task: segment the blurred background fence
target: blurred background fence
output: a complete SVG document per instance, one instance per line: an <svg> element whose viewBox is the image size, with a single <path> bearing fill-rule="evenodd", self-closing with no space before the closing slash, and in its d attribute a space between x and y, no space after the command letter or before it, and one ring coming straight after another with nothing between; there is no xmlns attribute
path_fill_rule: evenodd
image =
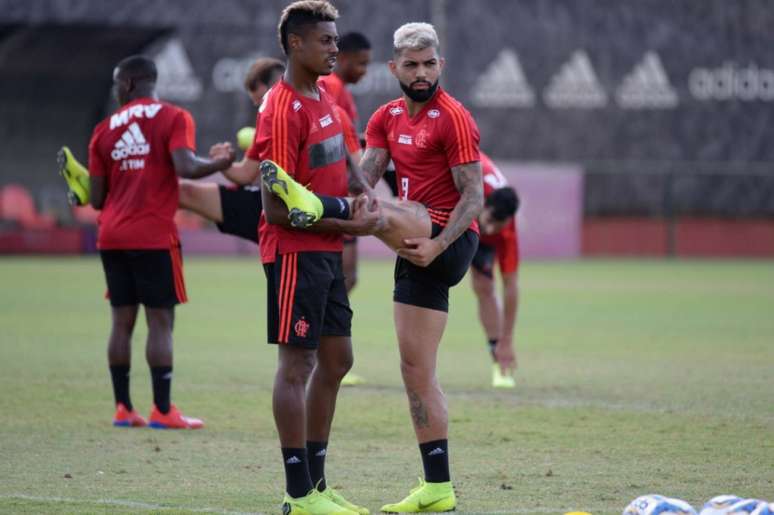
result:
<svg viewBox="0 0 774 515"><path fill-rule="evenodd" d="M560 253L546 244L525 245L526 257L573 257L583 255L641 255L774 256L774 4L766 0L481 0L433 0L389 1L346 0L334 2L340 10L339 32L362 31L373 41L373 62L366 77L352 89L360 112L361 131L374 108L401 93L387 68L394 28L407 21L431 21L438 27L447 63L443 85L469 108L481 128L482 146L502 167L511 180L531 192L519 221L525 240L561 238L568 243ZM255 112L241 86L245 69L257 55L279 56L275 24L286 1L226 0L109 1L95 0L0 0L0 238L0 252L81 252L93 249L93 213L73 213L65 202L64 185L56 175L55 153L65 143L84 161L91 128L115 107L110 93L112 66L127 54L143 52L155 57L159 68L161 97L190 109L196 120L199 149L233 136L240 127L253 124ZM209 252L253 252L249 245L221 240L207 229L205 235L190 232L188 248ZM546 233L543 222L564 210L567 230ZM201 221L181 213L180 222L184 232L201 230ZM565 177L573 194L551 199L550 191Z"/></svg>

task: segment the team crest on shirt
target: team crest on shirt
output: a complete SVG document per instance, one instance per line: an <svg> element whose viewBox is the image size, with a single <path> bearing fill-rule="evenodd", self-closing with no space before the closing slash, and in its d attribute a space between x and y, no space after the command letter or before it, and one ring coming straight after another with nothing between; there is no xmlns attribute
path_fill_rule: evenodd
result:
<svg viewBox="0 0 774 515"><path fill-rule="evenodd" d="M403 109L400 107L394 107L390 109L389 112L392 116L397 116L403 113Z"/></svg>
<svg viewBox="0 0 774 515"><path fill-rule="evenodd" d="M429 134L427 130L424 128L419 131L414 138L414 144L419 148L427 148L427 142Z"/></svg>
<svg viewBox="0 0 774 515"><path fill-rule="evenodd" d="M412 143L412 136L410 135L400 134L398 138L398 143L401 144L411 145Z"/></svg>
<svg viewBox="0 0 774 515"><path fill-rule="evenodd" d="M310 324L302 317L295 323L294 327L295 335L301 338L306 338L310 327Z"/></svg>
<svg viewBox="0 0 774 515"><path fill-rule="evenodd" d="M427 112L427 116L432 119L438 118L440 115L441 114L439 110L437 109L432 109Z"/></svg>

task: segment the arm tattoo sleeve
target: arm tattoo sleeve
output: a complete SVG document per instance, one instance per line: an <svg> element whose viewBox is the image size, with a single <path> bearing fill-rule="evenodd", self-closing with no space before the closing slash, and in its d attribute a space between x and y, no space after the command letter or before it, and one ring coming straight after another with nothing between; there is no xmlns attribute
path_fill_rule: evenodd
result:
<svg viewBox="0 0 774 515"><path fill-rule="evenodd" d="M483 207L483 187L480 163L476 161L460 165L451 169L455 185L461 195L457 204L450 215L448 224L437 237L445 249L460 236L480 213Z"/></svg>
<svg viewBox="0 0 774 515"><path fill-rule="evenodd" d="M365 151L360 163L360 167L364 179L372 188L382 176L389 162L390 158L389 152L385 149L369 147ZM350 190L355 193L359 193L363 190L353 189L353 184L350 182Z"/></svg>

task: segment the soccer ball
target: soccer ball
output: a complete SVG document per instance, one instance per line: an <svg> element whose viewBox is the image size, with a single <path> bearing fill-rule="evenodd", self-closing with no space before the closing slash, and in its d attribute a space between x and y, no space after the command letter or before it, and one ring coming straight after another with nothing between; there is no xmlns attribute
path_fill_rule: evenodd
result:
<svg viewBox="0 0 774 515"><path fill-rule="evenodd" d="M774 503L768 503L764 501L761 501L758 506L750 515L774 515Z"/></svg>
<svg viewBox="0 0 774 515"><path fill-rule="evenodd" d="M697 515L695 509L688 503L681 500L653 494L638 497L629 504L624 510L622 515Z"/></svg>
<svg viewBox="0 0 774 515"><path fill-rule="evenodd" d="M713 498L706 502L699 515L751 515L754 513L757 515L771 515L771 511L768 507L769 505L764 501L753 499L745 499L730 495L722 495Z"/></svg>
<svg viewBox="0 0 774 515"><path fill-rule="evenodd" d="M734 495L720 495L713 498L706 502L701 510L700 515L727 515L729 508L738 502L743 500L743 499Z"/></svg>

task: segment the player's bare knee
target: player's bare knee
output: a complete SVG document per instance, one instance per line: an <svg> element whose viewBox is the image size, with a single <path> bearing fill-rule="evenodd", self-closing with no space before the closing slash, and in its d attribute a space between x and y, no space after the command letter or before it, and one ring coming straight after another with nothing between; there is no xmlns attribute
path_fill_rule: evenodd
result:
<svg viewBox="0 0 774 515"><path fill-rule="evenodd" d="M421 362L407 358L401 358L400 365L401 372L405 386L420 386L430 384L433 380L434 373Z"/></svg>
<svg viewBox="0 0 774 515"><path fill-rule="evenodd" d="M487 277L480 274L474 274L472 282L475 294L479 297L487 297L495 295L495 290L494 281Z"/></svg>
<svg viewBox="0 0 774 515"><path fill-rule="evenodd" d="M112 332L114 337L121 338L130 338L133 331L136 320L137 312L137 308L134 306L127 306L125 307L113 308L112 313Z"/></svg>
<svg viewBox="0 0 774 515"><path fill-rule="evenodd" d="M286 385L306 385L307 382L315 366L316 362L315 351L303 349L295 349L291 352L285 353L280 360L277 373L277 378Z"/></svg>

